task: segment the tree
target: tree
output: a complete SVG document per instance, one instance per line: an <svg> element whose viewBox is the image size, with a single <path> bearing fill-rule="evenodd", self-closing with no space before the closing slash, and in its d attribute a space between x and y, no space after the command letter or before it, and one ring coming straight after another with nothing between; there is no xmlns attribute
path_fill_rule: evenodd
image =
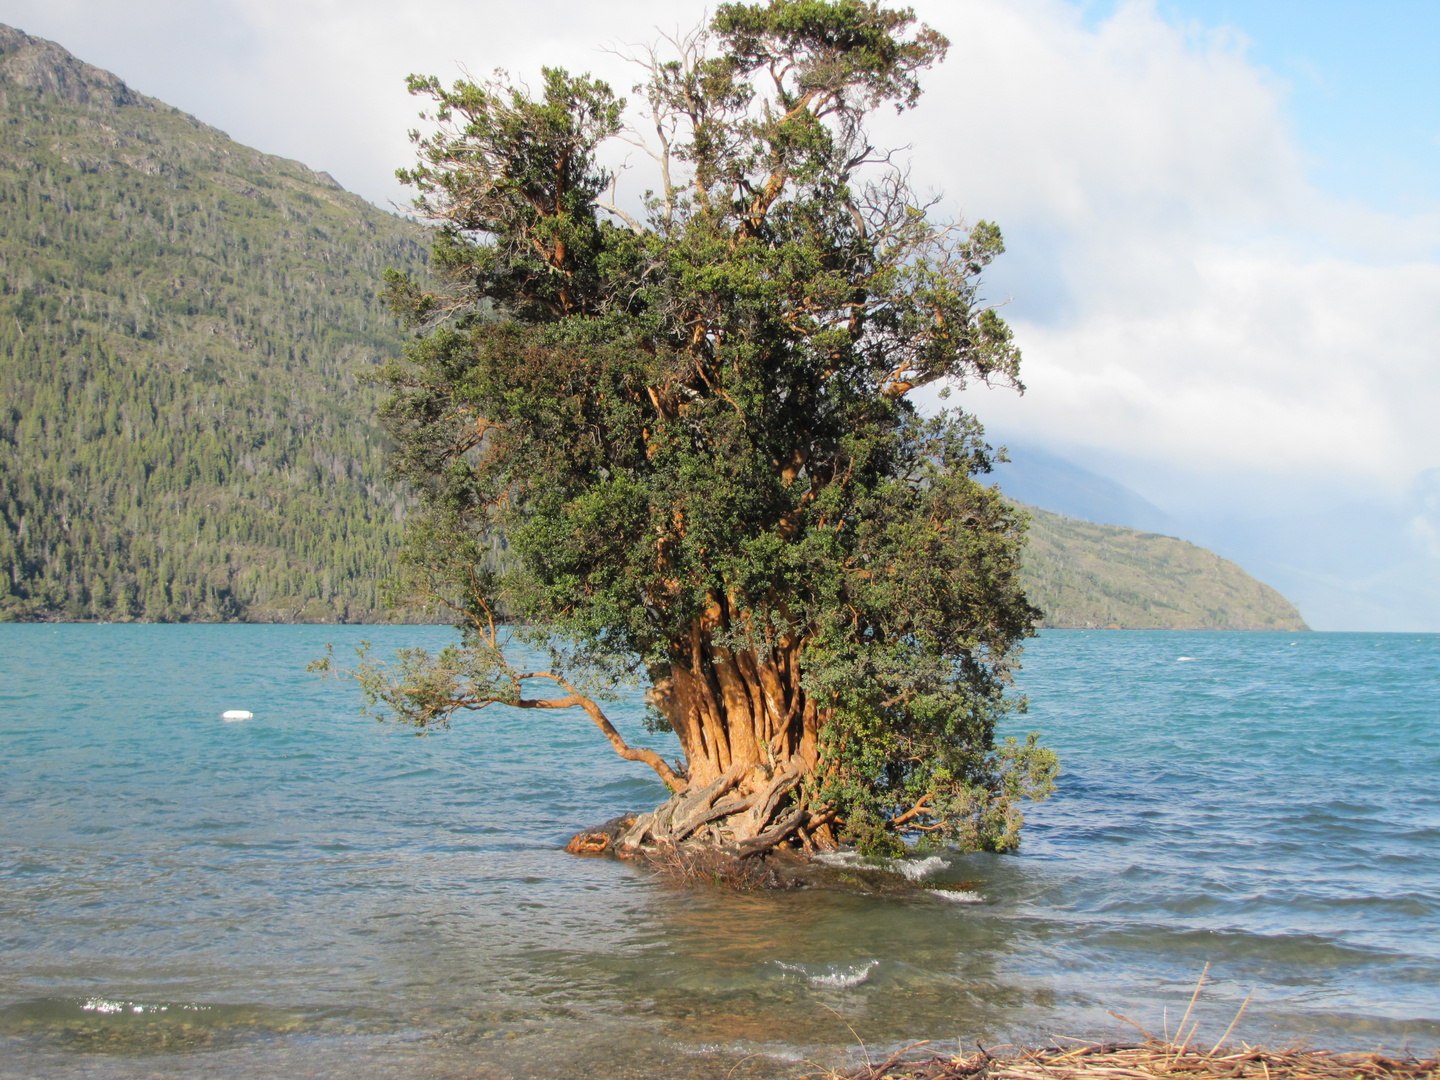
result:
<svg viewBox="0 0 1440 1080"><path fill-rule="evenodd" d="M943 57L948 42L910 13L859 0L772 0L767 5L721 4L708 28L643 52L638 127L604 81L544 68L542 85L410 78L410 91L433 100L433 131L412 133L420 161L400 177L417 189L416 211L435 225L436 291L391 273L390 302L422 332L382 376L392 392L381 419L396 447L395 470L420 496L401 566L408 591L456 611L464 643L438 657L406 653L395 677L366 662L367 692L422 728L491 702L600 709L577 688L626 677L648 681L654 725L677 733L685 759L673 770L651 752L616 748L653 766L676 795L625 835L626 848L666 842L722 844L744 855L787 841L895 852L914 839L1005 851L1018 845L1021 798L1048 795L1057 764L1035 739L996 745L995 724L1020 703L1007 692L1022 643L1037 616L1017 583L1024 519L981 476L995 457L975 419L954 408L925 418L911 399L916 388L976 379L1018 387L1019 354L1003 318L979 296L980 273L1004 248L996 226L937 222L900 167L869 144L864 122L875 108L916 104L919 73ZM655 163L656 184L633 214L617 203L618 177L599 163L601 146L621 139L643 148ZM554 654L552 674L517 672L505 658L501 613ZM558 682L563 697L528 701L521 693L529 677Z"/></svg>

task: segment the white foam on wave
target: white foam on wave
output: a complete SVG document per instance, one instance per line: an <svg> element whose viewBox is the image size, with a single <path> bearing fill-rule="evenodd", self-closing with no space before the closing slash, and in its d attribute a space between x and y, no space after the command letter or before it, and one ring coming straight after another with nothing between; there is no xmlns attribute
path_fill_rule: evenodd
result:
<svg viewBox="0 0 1440 1080"><path fill-rule="evenodd" d="M878 966L879 960L870 960L866 964L847 967L821 974L812 974L808 977L816 985L840 988L850 988L866 982L874 968Z"/></svg>
<svg viewBox="0 0 1440 1080"><path fill-rule="evenodd" d="M723 1053L743 1053L754 1050L756 1044L738 1041L729 1044L715 1043L688 1044L676 1047L680 1053L696 1056ZM809 1059L805 1051L780 1043L761 1044L764 1057L792 1063L808 1063Z"/></svg>
<svg viewBox="0 0 1440 1080"><path fill-rule="evenodd" d="M866 982L879 961L872 959L862 964L850 965L830 965L823 971L813 971L807 966L776 961L776 966L787 972L792 972L802 977L813 985L843 989L851 988Z"/></svg>
<svg viewBox="0 0 1440 1080"><path fill-rule="evenodd" d="M854 852L835 852L815 854L814 860L825 865L839 868L854 867L888 870L900 874L911 881L919 881L949 867L949 862L938 856L929 856L922 859L908 858L893 859L863 857Z"/></svg>
<svg viewBox="0 0 1440 1080"><path fill-rule="evenodd" d="M955 903L986 903L986 897L981 893L965 890L931 889L931 895L944 900Z"/></svg>
<svg viewBox="0 0 1440 1080"><path fill-rule="evenodd" d="M1191 657L1187 656L1182 656L1177 658L1177 662L1195 662L1196 658Z"/></svg>
<svg viewBox="0 0 1440 1080"><path fill-rule="evenodd" d="M168 1011L168 1006L162 1005L152 1005L127 1001L123 1001L101 998L88 998L81 1006L82 1010L104 1014L131 1013L156 1013Z"/></svg>
<svg viewBox="0 0 1440 1080"><path fill-rule="evenodd" d="M833 867L844 867L854 865L863 861L861 856L853 852L842 852L821 852L813 856L814 861Z"/></svg>
<svg viewBox="0 0 1440 1080"><path fill-rule="evenodd" d="M923 859L902 859L890 860L890 866L912 881L918 881L922 879L949 867L949 862L938 856L930 856Z"/></svg>
<svg viewBox="0 0 1440 1080"><path fill-rule="evenodd" d="M91 997L80 1003L81 1010L107 1015L124 1014L157 1014L173 1012L204 1012L210 1010L211 1006L195 1004L156 1004L100 997Z"/></svg>

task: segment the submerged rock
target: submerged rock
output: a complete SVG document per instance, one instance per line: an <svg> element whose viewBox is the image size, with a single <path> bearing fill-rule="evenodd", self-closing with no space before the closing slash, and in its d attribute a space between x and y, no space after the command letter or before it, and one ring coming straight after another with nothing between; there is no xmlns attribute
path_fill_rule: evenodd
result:
<svg viewBox="0 0 1440 1080"><path fill-rule="evenodd" d="M619 840L635 825L638 815L631 813L621 815L606 822L600 826L577 833L566 845L565 852L577 855L607 855L623 857L619 850Z"/></svg>

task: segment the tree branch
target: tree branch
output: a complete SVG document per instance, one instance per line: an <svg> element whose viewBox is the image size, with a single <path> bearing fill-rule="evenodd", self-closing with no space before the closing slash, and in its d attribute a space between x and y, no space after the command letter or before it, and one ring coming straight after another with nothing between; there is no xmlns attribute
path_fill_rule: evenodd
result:
<svg viewBox="0 0 1440 1080"><path fill-rule="evenodd" d="M581 706L623 759L649 764L672 791L681 792L687 785L656 752L647 748L631 748L593 700L581 694L560 676L547 672L535 672L522 675L519 679L538 678L548 679L567 692L567 697L559 699L521 699L516 703L519 708L560 709Z"/></svg>

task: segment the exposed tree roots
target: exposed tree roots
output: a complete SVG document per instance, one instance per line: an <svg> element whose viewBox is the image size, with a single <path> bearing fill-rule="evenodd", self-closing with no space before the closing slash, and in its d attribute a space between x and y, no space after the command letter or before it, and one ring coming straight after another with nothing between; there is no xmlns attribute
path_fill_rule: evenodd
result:
<svg viewBox="0 0 1440 1080"><path fill-rule="evenodd" d="M662 868L693 864L698 875L707 879L720 873L720 866L746 861L782 848L811 852L835 848L829 810L808 808L797 795L804 773L799 762L786 762L775 767L735 765L707 785L683 789L652 812L622 817L576 835L565 848L573 854L605 854L623 858L638 858ZM746 878L754 875L736 867L720 876Z"/></svg>

